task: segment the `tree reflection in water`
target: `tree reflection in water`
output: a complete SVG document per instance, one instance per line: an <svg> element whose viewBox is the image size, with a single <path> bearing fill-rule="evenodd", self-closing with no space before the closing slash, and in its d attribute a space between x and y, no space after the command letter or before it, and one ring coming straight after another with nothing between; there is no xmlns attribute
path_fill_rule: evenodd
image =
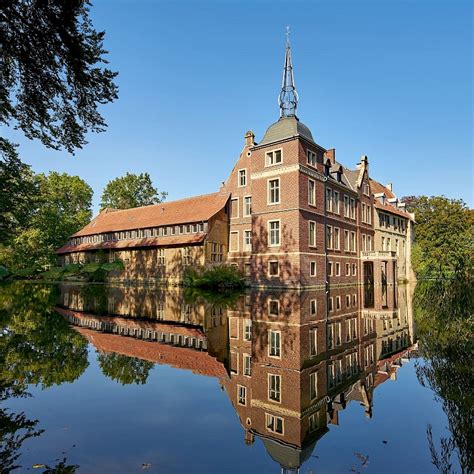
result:
<svg viewBox="0 0 474 474"><path fill-rule="evenodd" d="M133 384L145 384L147 380L150 371L153 367L154 363L137 358L119 354L117 353L99 353L98 358L99 365L104 375L124 385Z"/></svg>
<svg viewBox="0 0 474 474"><path fill-rule="evenodd" d="M414 299L414 311L419 341L420 354L423 358L416 364L417 375L421 384L432 389L447 415L451 437L441 438L438 449L433 438L431 425L426 428L433 464L443 473L452 472L452 451L456 448L462 470L467 473L474 469L474 461L473 452L474 440L472 423L473 411L474 375L472 363L473 345L472 339L474 320L473 308L474 293L472 280L460 277L449 280L441 280L420 282L417 286Z"/></svg>
<svg viewBox="0 0 474 474"><path fill-rule="evenodd" d="M87 355L87 341L69 326L63 318L52 310L57 298L57 289L50 285L25 284L18 282L0 286L0 400L4 404L9 398L29 396L28 385L33 384L45 388L76 380L88 366ZM25 440L41 435L44 430L38 428L38 420L29 420L24 413L12 413L8 408L0 408L0 463L3 472L8 472L19 467L20 449ZM45 466L48 472L74 472L76 466L68 466L65 459L52 468Z"/></svg>

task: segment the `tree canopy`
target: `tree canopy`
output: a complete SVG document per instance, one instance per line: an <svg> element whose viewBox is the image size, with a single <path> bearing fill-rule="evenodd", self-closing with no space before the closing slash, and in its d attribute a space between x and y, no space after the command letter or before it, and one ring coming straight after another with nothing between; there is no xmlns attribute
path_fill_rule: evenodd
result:
<svg viewBox="0 0 474 474"><path fill-rule="evenodd" d="M160 203L166 198L167 192L160 192L153 186L149 173L143 173L140 174L126 173L126 175L112 180L105 186L101 199L101 209L107 208L124 209Z"/></svg>
<svg viewBox="0 0 474 474"><path fill-rule="evenodd" d="M30 199L28 205L30 214L28 219L21 225L16 226L9 238L0 249L0 263L9 268L18 269L44 269L55 262L55 256L54 251L66 242L70 235L77 231L88 223L91 217L91 206L93 191L81 178L63 173L52 172L47 175L40 174L33 177L35 193Z"/></svg>
<svg viewBox="0 0 474 474"><path fill-rule="evenodd" d="M46 146L55 149L64 148L70 153L86 144L87 132L101 132L105 130L106 124L98 109L99 105L116 100L118 90L113 80L117 74L104 66L107 62L104 56L108 53L103 47L104 33L95 30L89 17L90 0L50 0L46 1L4 0L0 12L0 42L2 46L2 57L0 61L0 124L11 125L21 130L28 138L40 140Z"/></svg>
<svg viewBox="0 0 474 474"><path fill-rule="evenodd" d="M408 210L415 213L416 226L415 231L415 244L413 250L413 265L418 276L432 273L445 273L472 268L472 257L474 249L474 238L472 213L462 200L450 199L443 196L428 197L424 196L412 198L407 203Z"/></svg>

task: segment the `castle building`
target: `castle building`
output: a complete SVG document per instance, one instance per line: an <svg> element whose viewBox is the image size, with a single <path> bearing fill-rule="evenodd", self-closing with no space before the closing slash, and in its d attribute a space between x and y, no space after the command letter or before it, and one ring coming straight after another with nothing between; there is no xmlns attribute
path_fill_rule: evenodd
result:
<svg viewBox="0 0 474 474"><path fill-rule="evenodd" d="M270 126L258 144L252 131L246 132L244 147L228 179L217 193L156 205L124 210L105 209L87 226L72 236L69 242L57 251L62 265L107 257L110 261L119 258L125 263L125 271L113 276L122 279L180 282L186 267L192 265L210 266L224 262L238 267L251 285L259 287L323 287L327 285L347 285L368 283L391 284L398 278L411 279L410 252L413 230L413 218L398 201L389 186L384 186L370 178L368 157L362 156L354 171L337 161L335 149L327 149L316 142L309 128L300 121L296 114L299 99L295 88L290 44L287 39L282 86L279 98L280 119Z"/></svg>

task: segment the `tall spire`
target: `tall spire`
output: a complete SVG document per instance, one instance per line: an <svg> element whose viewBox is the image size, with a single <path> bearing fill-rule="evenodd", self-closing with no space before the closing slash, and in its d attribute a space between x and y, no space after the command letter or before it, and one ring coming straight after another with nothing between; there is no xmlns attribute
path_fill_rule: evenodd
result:
<svg viewBox="0 0 474 474"><path fill-rule="evenodd" d="M293 69L291 55L291 49L289 36L290 34L290 28L286 27L286 43L285 62L283 75L281 93L280 91L279 97L280 117L287 117L296 116L296 110L298 102L298 96L294 82Z"/></svg>

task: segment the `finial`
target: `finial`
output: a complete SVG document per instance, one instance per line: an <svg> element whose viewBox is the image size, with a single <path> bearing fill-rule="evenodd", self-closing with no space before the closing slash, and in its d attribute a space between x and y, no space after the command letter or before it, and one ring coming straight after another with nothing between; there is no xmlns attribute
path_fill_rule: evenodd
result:
<svg viewBox="0 0 474 474"><path fill-rule="evenodd" d="M296 110L298 102L298 96L294 82L293 69L291 56L290 33L290 27L286 26L286 42L285 61L281 91L279 96L280 116L285 117L296 116Z"/></svg>

